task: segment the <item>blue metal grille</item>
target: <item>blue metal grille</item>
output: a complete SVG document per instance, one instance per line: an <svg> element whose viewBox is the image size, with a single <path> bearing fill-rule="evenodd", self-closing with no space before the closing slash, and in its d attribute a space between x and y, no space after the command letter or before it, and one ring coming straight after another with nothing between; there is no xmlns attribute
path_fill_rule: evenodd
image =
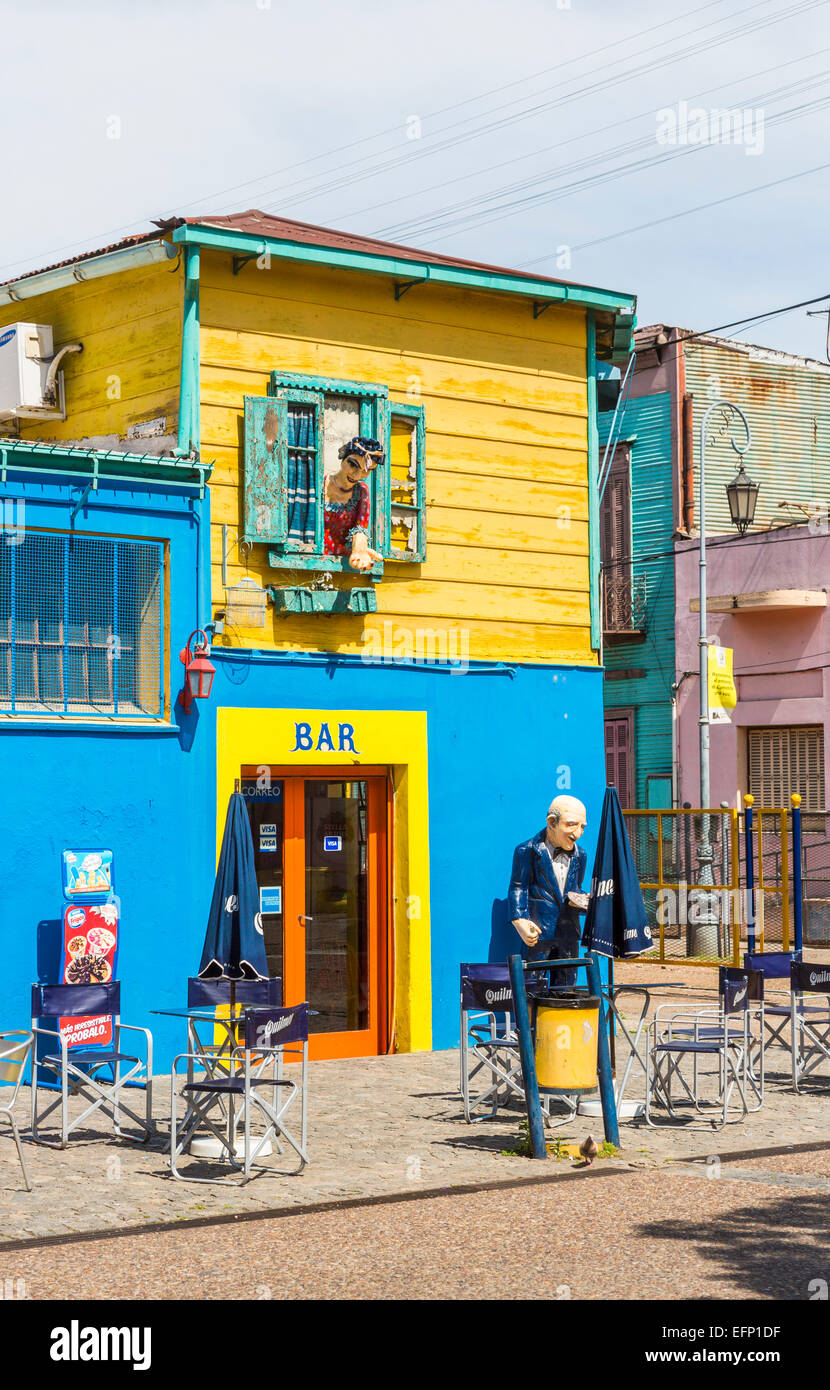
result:
<svg viewBox="0 0 830 1390"><path fill-rule="evenodd" d="M0 538L0 711L21 714L68 714L78 716L160 717L164 704L162 649L163 617L163 549L158 543L23 531Z"/></svg>

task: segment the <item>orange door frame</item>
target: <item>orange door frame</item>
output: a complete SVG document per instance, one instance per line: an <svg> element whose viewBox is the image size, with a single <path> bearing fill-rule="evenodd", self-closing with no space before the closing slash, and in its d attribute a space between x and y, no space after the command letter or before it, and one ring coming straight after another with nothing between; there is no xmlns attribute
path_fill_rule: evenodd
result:
<svg viewBox="0 0 830 1390"><path fill-rule="evenodd" d="M304 783L309 780L366 780L368 799L368 842L367 846L369 978L369 1026L354 1032L309 1034L309 1057L316 1060L385 1054L391 1030L389 1016L389 978L390 864L388 829L390 814L389 776L387 768L370 766L290 766L269 766L271 780L284 782L283 910L284 934L283 1000L287 1005L307 999L305 972L306 860ZM242 778L261 776L262 767L242 767Z"/></svg>

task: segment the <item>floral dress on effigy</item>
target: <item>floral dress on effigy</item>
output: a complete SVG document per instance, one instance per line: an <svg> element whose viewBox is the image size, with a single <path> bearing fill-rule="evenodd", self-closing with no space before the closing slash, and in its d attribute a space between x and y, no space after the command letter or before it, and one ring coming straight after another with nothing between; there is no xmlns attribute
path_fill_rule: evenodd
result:
<svg viewBox="0 0 830 1390"><path fill-rule="evenodd" d="M350 497L342 503L325 500L324 511L325 554L335 556L350 555L354 534L362 533L368 537L368 527L370 515L370 498L368 486L363 482L357 482Z"/></svg>

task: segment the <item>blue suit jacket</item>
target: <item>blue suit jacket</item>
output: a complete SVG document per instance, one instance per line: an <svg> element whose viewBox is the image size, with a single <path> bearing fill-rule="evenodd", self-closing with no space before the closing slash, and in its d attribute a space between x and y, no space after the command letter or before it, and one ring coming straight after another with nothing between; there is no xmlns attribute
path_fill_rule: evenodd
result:
<svg viewBox="0 0 830 1390"><path fill-rule="evenodd" d="M515 848L508 897L508 915L510 921L520 918L531 920L542 929L539 942L556 940L559 945L575 953L580 941L581 932L578 911L563 900L569 891L581 892L587 861L586 853L577 844L574 849L563 895L560 891L549 852L545 846L546 834L544 830Z"/></svg>

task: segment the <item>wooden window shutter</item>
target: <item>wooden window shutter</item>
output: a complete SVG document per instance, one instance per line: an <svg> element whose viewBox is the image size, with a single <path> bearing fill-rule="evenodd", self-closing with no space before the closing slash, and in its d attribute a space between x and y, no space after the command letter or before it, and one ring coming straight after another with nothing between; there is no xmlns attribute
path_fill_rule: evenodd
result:
<svg viewBox="0 0 830 1390"><path fill-rule="evenodd" d="M285 401L276 400L273 396L257 397L246 396L244 419L244 539L250 542L284 542L287 531L286 484L286 461L287 417Z"/></svg>
<svg viewBox="0 0 830 1390"><path fill-rule="evenodd" d="M630 559L631 552L630 481L630 457L627 449L616 454L612 464L601 503L601 548L603 563L610 564Z"/></svg>
<svg viewBox="0 0 830 1390"><path fill-rule="evenodd" d="M631 730L631 722L628 716L621 717L606 717L605 724L606 783L617 787L621 807L630 809L633 805Z"/></svg>
<svg viewBox="0 0 830 1390"><path fill-rule="evenodd" d="M602 499L600 513L600 541L602 565L603 627L606 632L623 632L631 630L633 625L631 567L631 511L630 458L628 449L623 449L615 455Z"/></svg>
<svg viewBox="0 0 830 1390"><path fill-rule="evenodd" d="M749 790L758 806L789 808L791 792L801 794L803 811L823 811L825 802L824 749L824 731L822 726L803 726L760 729L749 729L748 734L748 758Z"/></svg>

